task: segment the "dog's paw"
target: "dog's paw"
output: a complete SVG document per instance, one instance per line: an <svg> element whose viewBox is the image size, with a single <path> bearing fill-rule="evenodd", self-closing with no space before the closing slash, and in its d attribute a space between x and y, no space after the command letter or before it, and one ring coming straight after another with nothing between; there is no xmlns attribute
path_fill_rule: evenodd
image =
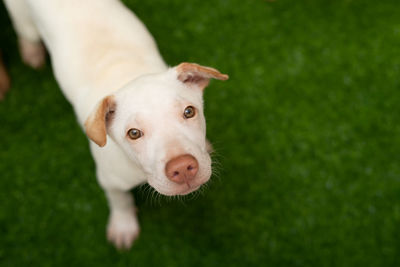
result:
<svg viewBox="0 0 400 267"><path fill-rule="evenodd" d="M3 99L5 94L8 90L10 86L10 80L8 75L2 63L0 63L0 100L2 100Z"/></svg>
<svg viewBox="0 0 400 267"><path fill-rule="evenodd" d="M115 212L111 214L109 222L107 229L107 237L110 242L114 244L117 249L124 250L130 249L133 243L137 238L139 234L140 230L139 225L135 216L134 212L128 213Z"/></svg>
<svg viewBox="0 0 400 267"><path fill-rule="evenodd" d="M40 42L32 42L21 38L19 41L20 48L20 52L23 62L29 66L35 69L37 69L43 66L45 62L45 49L42 43Z"/></svg>

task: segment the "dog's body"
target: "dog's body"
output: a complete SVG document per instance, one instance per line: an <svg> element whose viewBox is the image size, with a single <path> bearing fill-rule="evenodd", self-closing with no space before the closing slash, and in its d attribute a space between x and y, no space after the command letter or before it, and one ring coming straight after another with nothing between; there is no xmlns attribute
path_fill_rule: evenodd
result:
<svg viewBox="0 0 400 267"><path fill-rule="evenodd" d="M210 77L224 80L228 78L214 69L184 62L176 68L168 68L162 59L152 37L141 22L119 0L5 0L19 38L20 49L23 60L33 67L39 67L44 61L44 50L41 44L42 39L50 54L55 75L64 94L73 106L79 121L91 140L91 150L96 163L97 177L106 194L109 201L111 212L108 228L108 238L118 247L129 248L139 231L131 195L127 191L141 183L148 182L159 192L167 195L186 194L195 190L208 180L211 174L211 160L206 150L205 123L202 108L202 91L208 84Z"/></svg>
<svg viewBox="0 0 400 267"><path fill-rule="evenodd" d="M6 0L6 4L13 15L13 7L21 8L17 12L23 11L26 20L32 19L35 27L17 26L18 20L13 20L16 29L24 27L25 40L34 43L38 43L43 40L49 52L56 77L63 92L74 108L79 120L82 125L95 105L105 96L120 88L138 76L149 73L159 73L167 70L167 66L163 61L151 36L139 20L124 6L119 1L111 0L57 0L53 1L43 0ZM82 106L80 102L86 103Z"/></svg>

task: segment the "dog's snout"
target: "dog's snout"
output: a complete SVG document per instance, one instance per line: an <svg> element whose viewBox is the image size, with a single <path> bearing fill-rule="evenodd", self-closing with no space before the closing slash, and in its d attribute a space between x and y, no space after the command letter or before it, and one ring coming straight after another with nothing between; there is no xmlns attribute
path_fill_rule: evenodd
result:
<svg viewBox="0 0 400 267"><path fill-rule="evenodd" d="M166 165L165 172L167 177L172 181L179 184L187 182L195 177L198 171L198 162L195 157L189 154L185 154L174 158L168 161Z"/></svg>

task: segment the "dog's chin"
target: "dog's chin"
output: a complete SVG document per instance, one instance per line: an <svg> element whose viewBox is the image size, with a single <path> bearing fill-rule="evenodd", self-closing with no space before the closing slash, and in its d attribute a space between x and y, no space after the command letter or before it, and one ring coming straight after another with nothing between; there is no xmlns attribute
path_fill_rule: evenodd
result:
<svg viewBox="0 0 400 267"><path fill-rule="evenodd" d="M186 195L187 195L197 190L207 181L190 185L186 184L182 184L174 186L168 187L168 188L154 184L149 181L149 185L152 187L159 193L166 196Z"/></svg>
<svg viewBox="0 0 400 267"><path fill-rule="evenodd" d="M179 192L177 192L173 195L186 195L191 193L199 189L202 185L203 184L199 185L195 187L187 188L187 190Z"/></svg>
<svg viewBox="0 0 400 267"><path fill-rule="evenodd" d="M189 186L185 184L181 186L179 186L176 188L171 188L167 189L163 188L158 188L154 186L152 186L157 192L163 195L168 196L187 195L197 190L201 187L202 184L195 186Z"/></svg>

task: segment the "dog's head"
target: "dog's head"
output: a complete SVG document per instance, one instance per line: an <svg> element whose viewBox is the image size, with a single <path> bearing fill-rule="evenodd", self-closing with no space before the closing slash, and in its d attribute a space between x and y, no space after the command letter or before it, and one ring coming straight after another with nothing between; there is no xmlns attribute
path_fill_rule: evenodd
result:
<svg viewBox="0 0 400 267"><path fill-rule="evenodd" d="M211 78L225 80L229 77L212 68L206 67L191 63L183 63L163 73L146 75L136 79L115 93L102 99L85 123L86 132L89 138L99 146L106 146L108 134L125 152L131 160L140 165L147 176L148 183L160 193L166 195L183 195L192 192L208 181L211 175L211 160L207 151L206 126L203 110L203 91Z"/></svg>

